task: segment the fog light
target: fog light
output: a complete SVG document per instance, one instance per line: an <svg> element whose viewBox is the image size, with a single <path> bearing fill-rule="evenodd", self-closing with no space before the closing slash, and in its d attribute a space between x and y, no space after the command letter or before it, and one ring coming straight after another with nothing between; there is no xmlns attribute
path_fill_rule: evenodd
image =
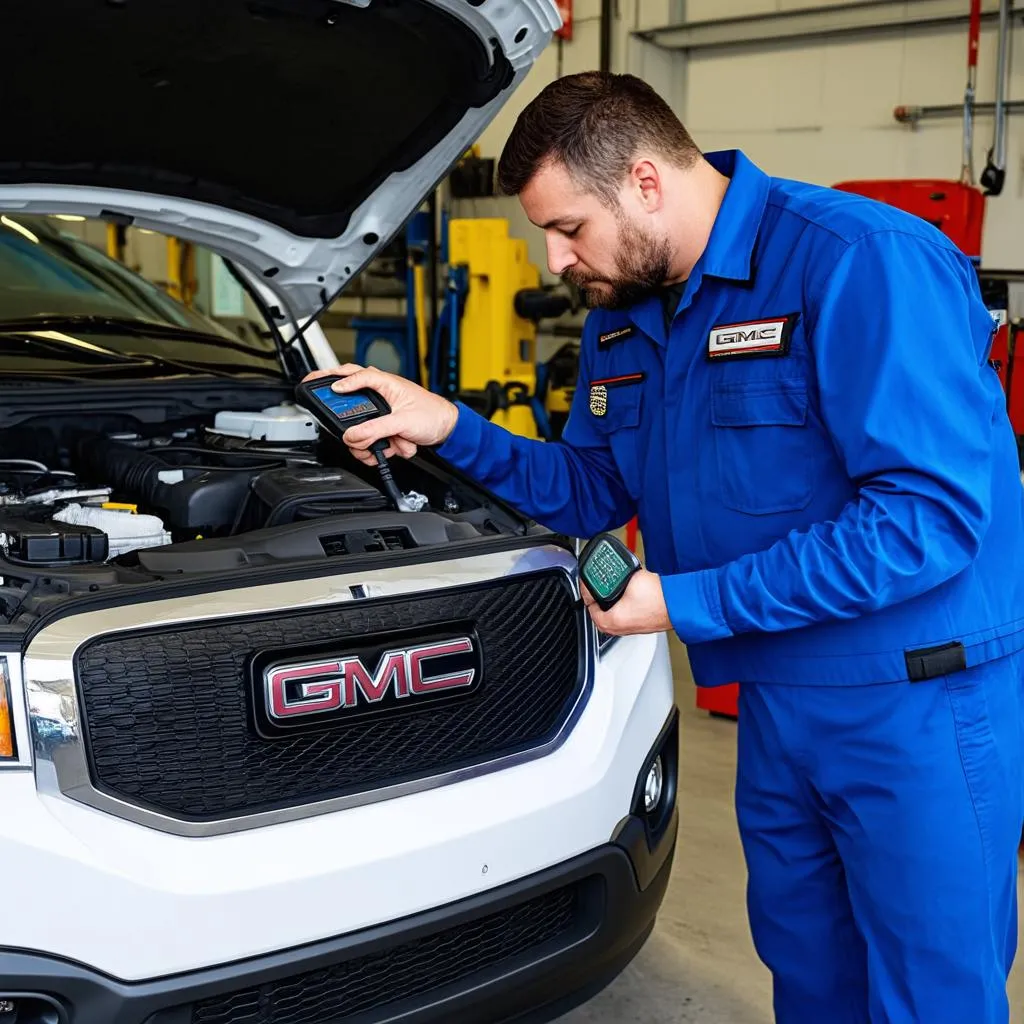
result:
<svg viewBox="0 0 1024 1024"><path fill-rule="evenodd" d="M645 790L644 795L645 809L648 814L653 813L660 803L663 791L663 772L662 759L659 755L650 769L645 782Z"/></svg>
<svg viewBox="0 0 1024 1024"><path fill-rule="evenodd" d="M51 997L19 992L0 996L0 1024L63 1024L67 1024L67 1015Z"/></svg>

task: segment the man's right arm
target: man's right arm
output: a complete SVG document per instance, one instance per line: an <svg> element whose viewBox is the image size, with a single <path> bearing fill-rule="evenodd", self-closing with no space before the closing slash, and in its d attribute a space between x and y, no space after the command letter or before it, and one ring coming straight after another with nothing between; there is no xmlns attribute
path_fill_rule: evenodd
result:
<svg viewBox="0 0 1024 1024"><path fill-rule="evenodd" d="M482 484L493 493L548 528L572 536L587 538L603 531L620 527L635 514L635 503L625 487L607 444L579 447L564 443L548 443L518 436L459 403L459 414L455 429L437 450L438 454ZM578 388L574 400L575 405L581 392Z"/></svg>
<svg viewBox="0 0 1024 1024"><path fill-rule="evenodd" d="M593 428L585 388L577 388L562 442L549 443L516 435L460 403L452 403L402 377L350 364L310 376L340 373L347 379L334 385L335 390L375 389L388 401L393 413L349 429L344 440L355 456L371 466L375 463L369 447L380 438L392 438L388 453L410 458L420 446L434 446L440 456L520 511L553 531L584 538L624 525L635 513L637 504L624 485L605 435ZM580 361L580 380L587 380L588 353L585 340Z"/></svg>

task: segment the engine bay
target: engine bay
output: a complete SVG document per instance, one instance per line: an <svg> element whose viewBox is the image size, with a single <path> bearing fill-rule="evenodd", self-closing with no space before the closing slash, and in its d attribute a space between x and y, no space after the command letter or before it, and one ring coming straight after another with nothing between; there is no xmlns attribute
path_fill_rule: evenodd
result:
<svg viewBox="0 0 1024 1024"><path fill-rule="evenodd" d="M0 430L0 624L33 619L67 597L122 585L292 561L391 552L523 531L520 525L441 471L414 460L391 459L394 478L415 511L394 509L372 468L359 463L302 408L286 403L254 411L227 410L189 422L144 424L110 416L51 417Z"/></svg>

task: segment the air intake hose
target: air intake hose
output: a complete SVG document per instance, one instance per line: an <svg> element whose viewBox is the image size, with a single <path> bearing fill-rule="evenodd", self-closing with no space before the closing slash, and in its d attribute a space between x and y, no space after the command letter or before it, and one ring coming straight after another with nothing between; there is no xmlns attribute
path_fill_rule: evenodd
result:
<svg viewBox="0 0 1024 1024"><path fill-rule="evenodd" d="M115 491L132 496L133 500L155 504L161 484L159 474L168 470L168 465L159 458L121 443L115 442L99 434L78 434L74 445L75 455L80 477L86 477L110 487Z"/></svg>

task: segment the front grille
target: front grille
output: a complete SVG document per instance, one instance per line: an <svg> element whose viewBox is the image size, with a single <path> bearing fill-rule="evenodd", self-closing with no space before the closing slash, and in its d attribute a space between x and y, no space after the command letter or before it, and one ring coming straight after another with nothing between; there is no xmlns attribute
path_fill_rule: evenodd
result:
<svg viewBox="0 0 1024 1024"><path fill-rule="evenodd" d="M541 947L572 929L581 906L578 886L555 890L511 908L433 934L417 940L304 973L199 1002L193 1006L192 1024L340 1024L348 1017L438 989Z"/></svg>
<svg viewBox="0 0 1024 1024"><path fill-rule="evenodd" d="M177 817L199 821L299 805L434 775L542 744L560 730L577 699L582 685L578 615L572 593L562 574L544 574L416 596L363 601L310 611L206 622L190 626L107 635L87 644L78 652L76 670L83 707L83 726L93 783L99 790ZM437 627L459 619L473 624L483 651L482 682L473 695L344 721L329 729L271 738L259 735L252 718L249 659L262 650L295 647L301 660L304 645L330 640L341 650L370 634Z"/></svg>

